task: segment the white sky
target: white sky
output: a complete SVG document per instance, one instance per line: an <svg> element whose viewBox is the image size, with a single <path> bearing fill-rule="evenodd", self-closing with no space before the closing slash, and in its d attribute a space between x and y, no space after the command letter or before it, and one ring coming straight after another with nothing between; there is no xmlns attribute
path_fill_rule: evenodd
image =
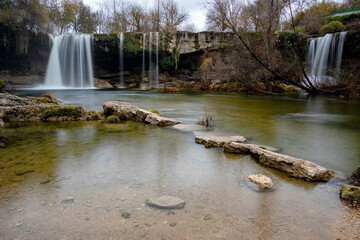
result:
<svg viewBox="0 0 360 240"><path fill-rule="evenodd" d="M205 22L206 18L205 17L206 11L203 9L201 4L202 0L177 0L178 5L180 8L184 8L189 14L189 18L188 22L195 24L196 28L197 31L201 31L205 30ZM97 3L103 1L101 0L83 0L83 2L93 8L97 5ZM145 1L147 0L129 0L129 2L137 2L141 4L142 5L144 5L144 1L146 3L148 8L150 8L152 4L152 0Z"/></svg>

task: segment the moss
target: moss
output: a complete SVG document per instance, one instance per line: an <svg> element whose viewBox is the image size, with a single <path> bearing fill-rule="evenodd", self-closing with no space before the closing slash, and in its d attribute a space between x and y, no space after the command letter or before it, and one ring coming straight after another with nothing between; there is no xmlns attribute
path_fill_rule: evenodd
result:
<svg viewBox="0 0 360 240"><path fill-rule="evenodd" d="M319 33L322 35L324 35L328 33L339 32L343 31L347 28L343 25L343 23L339 21L333 21L325 25L320 28Z"/></svg>
<svg viewBox="0 0 360 240"><path fill-rule="evenodd" d="M323 19L328 23L329 23L333 21L338 21L343 23L344 24L345 24L350 21L356 20L360 18L360 14L352 14L348 15L338 16L332 17L330 16Z"/></svg>
<svg viewBox="0 0 360 240"><path fill-rule="evenodd" d="M160 69L166 71L174 69L174 63L171 56L161 56L159 61Z"/></svg>
<svg viewBox="0 0 360 240"><path fill-rule="evenodd" d="M152 109L151 108L150 112L157 114L161 116L161 115L158 110Z"/></svg>
<svg viewBox="0 0 360 240"><path fill-rule="evenodd" d="M175 66L176 71L178 68L178 66L180 58L180 53L176 47L173 47L172 52L172 56Z"/></svg>
<svg viewBox="0 0 360 240"><path fill-rule="evenodd" d="M126 53L130 53L133 55L140 55L138 54L142 53L142 47L140 39L141 35L129 33L125 33L124 36L124 46L123 44L124 52Z"/></svg>
<svg viewBox="0 0 360 240"><path fill-rule="evenodd" d="M46 120L51 117L63 117L61 116L73 117L77 118L82 116L82 109L81 107L69 106L55 106L53 107L48 107L43 114L42 119L42 120Z"/></svg>
<svg viewBox="0 0 360 240"><path fill-rule="evenodd" d="M115 115L112 115L108 116L106 119L105 117L105 122L108 123L119 123L120 121L119 117Z"/></svg>
<svg viewBox="0 0 360 240"><path fill-rule="evenodd" d="M5 87L5 83L4 80L0 79L0 92L4 92L3 91Z"/></svg>
<svg viewBox="0 0 360 240"><path fill-rule="evenodd" d="M29 98L35 101L47 104L56 105L60 104L58 102L47 97L31 97Z"/></svg>

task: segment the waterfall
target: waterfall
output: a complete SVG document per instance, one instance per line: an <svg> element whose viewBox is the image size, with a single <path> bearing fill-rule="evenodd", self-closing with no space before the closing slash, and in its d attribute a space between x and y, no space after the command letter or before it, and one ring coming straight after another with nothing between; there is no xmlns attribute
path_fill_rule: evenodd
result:
<svg viewBox="0 0 360 240"><path fill-rule="evenodd" d="M308 73L309 77L313 84L332 84L336 83L336 78L340 72L341 68L342 54L344 45L345 37L347 32L342 32L338 34L326 34L325 36L316 38L311 40L308 49L307 61Z"/></svg>
<svg viewBox="0 0 360 240"><path fill-rule="evenodd" d="M159 84L159 32L156 32L156 68L155 83L157 87Z"/></svg>
<svg viewBox="0 0 360 240"><path fill-rule="evenodd" d="M119 45L120 51L119 49L120 60L119 58L120 64L120 85L118 86L123 87L124 87L124 64L123 49L123 45L124 37L122 32L121 31L119 39L119 43L120 47Z"/></svg>
<svg viewBox="0 0 360 240"><path fill-rule="evenodd" d="M84 34L66 34L55 37L51 36L52 42L52 47L46 73L45 84L39 88L47 89L70 88L90 88L94 87L93 71L92 64L92 35Z"/></svg>
<svg viewBox="0 0 360 240"><path fill-rule="evenodd" d="M149 74L148 79L150 87L152 84L152 70L153 72L152 67L152 32L150 32L149 37L149 49L148 47L149 55Z"/></svg>
<svg viewBox="0 0 360 240"><path fill-rule="evenodd" d="M141 86L142 85L144 84L145 72L145 59L146 43L146 33L143 33L143 44L142 49L143 47L142 64L142 82Z"/></svg>

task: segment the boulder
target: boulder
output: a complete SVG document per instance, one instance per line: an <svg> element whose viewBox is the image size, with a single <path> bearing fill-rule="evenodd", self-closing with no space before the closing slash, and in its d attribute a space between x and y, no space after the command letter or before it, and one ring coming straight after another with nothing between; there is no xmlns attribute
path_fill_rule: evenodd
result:
<svg viewBox="0 0 360 240"><path fill-rule="evenodd" d="M293 177L300 178L304 179L308 181L329 181L334 175L334 171L328 169L317 165L309 161L292 157L286 155L273 152L250 144L237 143L233 142L229 142L224 145L224 150L225 152L245 154L250 154L259 160L259 162L267 166L280 170Z"/></svg>
<svg viewBox="0 0 360 240"><path fill-rule="evenodd" d="M100 79L94 78L94 85L98 88L113 88L113 87L108 81Z"/></svg>
<svg viewBox="0 0 360 240"><path fill-rule="evenodd" d="M226 144L225 143L231 142L235 142L242 143L246 142L246 139L242 136L195 136L195 142L199 144L203 144L206 148L215 147L222 147Z"/></svg>
<svg viewBox="0 0 360 240"><path fill-rule="evenodd" d="M88 110L84 108L76 106L63 106L55 105L58 103L48 104L42 103L39 99L28 97L20 97L6 93L0 93L0 115L3 121L7 122L18 121L72 121L97 120L102 119L102 115L95 111Z"/></svg>
<svg viewBox="0 0 360 240"><path fill-rule="evenodd" d="M185 204L185 201L177 197L169 196L164 195L157 198L150 198L146 200L146 204L150 206L165 209L180 209L184 208Z"/></svg>
<svg viewBox="0 0 360 240"><path fill-rule="evenodd" d="M270 190L274 188L274 185L271 179L268 177L264 175L260 174L253 174L255 175L251 175L247 176L247 179L257 185L258 189L263 191L264 190Z"/></svg>
<svg viewBox="0 0 360 240"><path fill-rule="evenodd" d="M113 115L117 115L120 119L125 120L132 120L147 123L152 125L163 126L170 126L175 125L181 123L181 122L174 119L168 118L163 117L157 114L137 107L131 104L125 102L115 101L108 101L103 104L103 107L105 116Z"/></svg>
<svg viewBox="0 0 360 240"><path fill-rule="evenodd" d="M343 185L340 191L340 195L341 199L348 200L346 201L356 202L360 203L360 187L356 186L348 185Z"/></svg>
<svg viewBox="0 0 360 240"><path fill-rule="evenodd" d="M350 183L351 185L360 186L360 167L351 175L350 179Z"/></svg>

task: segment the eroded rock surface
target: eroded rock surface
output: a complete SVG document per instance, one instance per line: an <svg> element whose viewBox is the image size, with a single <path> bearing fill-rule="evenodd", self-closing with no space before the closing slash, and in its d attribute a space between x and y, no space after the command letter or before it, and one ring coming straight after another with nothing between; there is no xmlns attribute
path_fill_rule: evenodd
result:
<svg viewBox="0 0 360 240"><path fill-rule="evenodd" d="M118 116L121 120L131 120L138 121L154 125L161 126L170 126L175 125L181 123L175 119L167 118L161 116L157 114L137 107L131 104L125 102L115 101L108 101L103 104L104 113L106 116L110 115L114 115Z"/></svg>
<svg viewBox="0 0 360 240"><path fill-rule="evenodd" d="M351 175L350 179L350 183L351 185L360 186L360 167Z"/></svg>
<svg viewBox="0 0 360 240"><path fill-rule="evenodd" d="M0 93L0 117L3 121L7 122L20 121L76 121L93 120L97 120L102 119L102 115L94 111L88 110L84 108L75 106L59 106L55 104L47 104L40 102L40 101L30 97L20 97L6 93Z"/></svg>
<svg viewBox="0 0 360 240"><path fill-rule="evenodd" d="M265 190L270 190L274 188L274 185L271 179L268 177L264 175L260 174L255 174L247 176L247 179L255 184L256 184L259 189L260 190L264 191Z"/></svg>
<svg viewBox="0 0 360 240"><path fill-rule="evenodd" d="M265 165L282 171L293 177L301 178L310 181L327 181L331 179L334 175L334 171L328 169L317 165L309 161L301 159L296 158L282 154L277 153L261 148L255 146L250 144L237 143L233 142L229 142L224 145L224 150L225 152L245 154L250 154L257 158L259 162Z"/></svg>
<svg viewBox="0 0 360 240"><path fill-rule="evenodd" d="M231 142L235 142L242 143L246 142L246 141L245 137L241 136L195 136L195 142L199 144L203 144L206 148L215 147L222 147L226 144L225 143Z"/></svg>
<svg viewBox="0 0 360 240"><path fill-rule="evenodd" d="M146 204L150 206L159 208L168 209L180 209L184 208L185 204L185 201L177 197L169 196L164 195L157 198L150 198L146 200Z"/></svg>

